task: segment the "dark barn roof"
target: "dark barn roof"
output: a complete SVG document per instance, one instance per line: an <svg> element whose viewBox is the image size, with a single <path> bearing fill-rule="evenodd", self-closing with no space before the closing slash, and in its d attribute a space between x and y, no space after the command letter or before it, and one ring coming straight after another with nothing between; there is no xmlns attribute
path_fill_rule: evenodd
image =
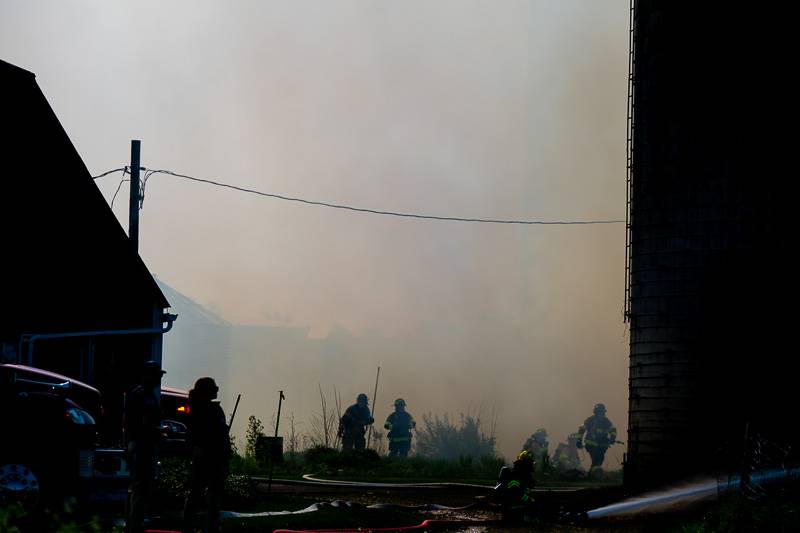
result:
<svg viewBox="0 0 800 533"><path fill-rule="evenodd" d="M152 327L157 313L169 304L142 260L132 249L126 234L109 207L36 82L34 74L0 60L0 243L0 255L2 262L0 341L12 342L22 334Z"/></svg>

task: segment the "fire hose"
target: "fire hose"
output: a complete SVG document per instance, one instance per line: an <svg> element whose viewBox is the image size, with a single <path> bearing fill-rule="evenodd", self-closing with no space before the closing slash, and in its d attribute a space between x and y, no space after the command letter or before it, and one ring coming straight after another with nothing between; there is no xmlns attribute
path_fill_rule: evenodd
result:
<svg viewBox="0 0 800 533"><path fill-rule="evenodd" d="M482 526L493 525L497 523L496 521L464 520L434 520L428 519L417 525L385 528L353 528L331 529L303 530L278 529L272 533L362 533L379 532L383 533L426 530L441 528L447 528L455 526Z"/></svg>

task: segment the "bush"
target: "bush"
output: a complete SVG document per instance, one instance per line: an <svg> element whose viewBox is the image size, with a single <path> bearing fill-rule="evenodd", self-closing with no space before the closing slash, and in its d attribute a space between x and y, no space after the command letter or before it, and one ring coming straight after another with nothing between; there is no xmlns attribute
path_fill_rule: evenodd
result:
<svg viewBox="0 0 800 533"><path fill-rule="evenodd" d="M157 497L152 500L169 505L177 505L185 499L188 491L189 466L190 460L184 457L161 458L161 465L155 485L154 490Z"/></svg>
<svg viewBox="0 0 800 533"><path fill-rule="evenodd" d="M488 456L495 456L495 438L483 434L480 417L461 414L459 426L451 422L448 415L441 416L428 414L422 416L423 422L422 427L417 429L417 435L416 450L418 454L432 458L456 460L466 457L478 458Z"/></svg>
<svg viewBox="0 0 800 533"><path fill-rule="evenodd" d="M110 529L104 527L100 519L96 516L86 517L76 509L73 502L65 502L64 507L59 512L45 511L43 513L34 515L28 514L21 508L15 505L0 507L0 533L20 533L24 531L49 531L55 533L122 533L121 529L114 527Z"/></svg>
<svg viewBox="0 0 800 533"><path fill-rule="evenodd" d="M264 436L263 428L264 429L262 422L255 416L251 415L248 419L248 425L246 433L246 438L245 457L250 458L256 457L256 448L259 437Z"/></svg>
<svg viewBox="0 0 800 533"><path fill-rule="evenodd" d="M323 446L314 446L309 448L302 454L303 458L303 463L308 466L317 465L326 465L336 461L340 453L335 449Z"/></svg>
<svg viewBox="0 0 800 533"><path fill-rule="evenodd" d="M417 455L406 459L388 458L385 470L392 472L398 477L405 477L423 479L433 479L441 481L480 480L494 480L504 463L503 459L493 456L484 456L480 457L464 456L454 460L448 459L434 459Z"/></svg>
<svg viewBox="0 0 800 533"><path fill-rule="evenodd" d="M318 446L307 449L302 455L302 465L307 469L322 472L347 469L358 470L371 470L377 468L381 463L381 458L378 453L371 449L340 452L335 449L322 446Z"/></svg>
<svg viewBox="0 0 800 533"><path fill-rule="evenodd" d="M503 459L491 456L477 457L465 456L455 460L430 458L417 455L407 458L382 457L373 450L362 450L339 452L331 448L318 447L309 449L301 456L286 459L284 467L293 468L295 472L313 473L321 477L358 480L379 480L396 482L411 481L461 481L465 480L482 482L493 481L503 464Z"/></svg>
<svg viewBox="0 0 800 533"><path fill-rule="evenodd" d="M165 506L181 506L188 493L189 487L190 462L189 458L170 458L162 460L161 468L154 490L155 496L153 500ZM252 502L256 497L256 484L246 475L235 473L228 476L225 481L223 500L230 505ZM240 460L246 460L236 456Z"/></svg>

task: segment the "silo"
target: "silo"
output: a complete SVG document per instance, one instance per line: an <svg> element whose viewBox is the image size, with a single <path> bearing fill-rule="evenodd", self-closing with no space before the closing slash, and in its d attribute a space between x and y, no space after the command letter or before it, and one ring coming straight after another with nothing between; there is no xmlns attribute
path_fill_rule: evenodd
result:
<svg viewBox="0 0 800 533"><path fill-rule="evenodd" d="M783 197L788 192L774 180L786 155L775 151L775 118L782 101L764 72L784 54L771 37L775 24L763 25L764 12L743 3L635 0L632 5L632 40L629 136L628 244L626 317L630 325L629 422L624 482L631 488L648 487L702 473L723 473L736 469L741 462L745 431L755 432L783 446L796 441L796 433L776 410L797 405L792 376L779 370L787 367L786 352L793 347L790 321L781 311L791 296L787 243L795 240Z"/></svg>

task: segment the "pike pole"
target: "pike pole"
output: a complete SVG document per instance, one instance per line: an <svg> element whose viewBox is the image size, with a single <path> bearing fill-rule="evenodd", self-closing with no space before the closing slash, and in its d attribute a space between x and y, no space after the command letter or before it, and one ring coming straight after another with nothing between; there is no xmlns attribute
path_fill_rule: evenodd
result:
<svg viewBox="0 0 800 533"><path fill-rule="evenodd" d="M378 366L374 391L373 398L373 402L372 415L374 420L374 416L378 386L380 371L380 366ZM374 423L370 425L366 446L368 450L370 447L371 436Z"/></svg>
<svg viewBox="0 0 800 533"><path fill-rule="evenodd" d="M233 411L232 411L230 419L228 425L229 432L231 428L236 414L241 397L241 394L238 394L237 397Z"/></svg>

